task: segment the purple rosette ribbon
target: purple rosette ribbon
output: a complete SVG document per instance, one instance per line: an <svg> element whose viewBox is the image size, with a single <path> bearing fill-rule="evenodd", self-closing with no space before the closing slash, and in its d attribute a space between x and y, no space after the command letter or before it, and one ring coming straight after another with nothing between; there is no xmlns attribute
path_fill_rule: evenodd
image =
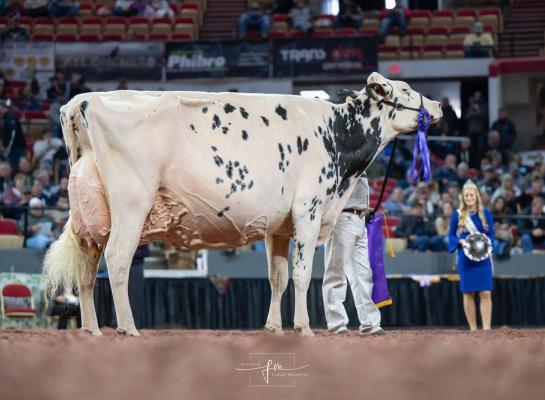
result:
<svg viewBox="0 0 545 400"><path fill-rule="evenodd" d="M368 250L370 265L372 272L373 287L372 292L372 300L379 308L385 306L390 305L392 301L388 288L384 265L383 233L382 229L383 221L383 216L377 213L369 220L365 222L368 236Z"/></svg>
<svg viewBox="0 0 545 400"><path fill-rule="evenodd" d="M429 181L431 176L430 171L431 170L430 163L430 157L427 142L427 131L431 121L431 117L428 111L422 107L419 112L417 117L418 121L418 126L417 135L413 150L413 159L409 174L409 176L414 182L422 175L425 181ZM422 161L421 168L417 168L417 161L419 151Z"/></svg>

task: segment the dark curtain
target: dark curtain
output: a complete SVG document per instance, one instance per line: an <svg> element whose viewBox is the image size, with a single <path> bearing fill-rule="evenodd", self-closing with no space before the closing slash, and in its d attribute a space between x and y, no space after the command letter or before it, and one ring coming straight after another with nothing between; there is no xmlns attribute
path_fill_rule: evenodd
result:
<svg viewBox="0 0 545 400"><path fill-rule="evenodd" d="M219 289L207 279L174 279L146 278L143 288L129 288L129 297L141 297L142 309L133 309L137 328L161 328L180 327L202 329L260 329L265 325L270 299L270 287L267 279L231 279L226 290ZM389 279L388 284L394 304L382 309L383 327L417 327L434 326L438 327L461 326L466 324L462 304L462 298L457 283L446 279L426 287L421 287L419 283L409 278ZM526 326L545 325L545 278L514 279L495 279L495 289L493 293L493 325ZM95 295L99 326L112 326L115 322L111 292L108 279L97 279ZM321 279L312 279L308 293L308 307L311 326L323 329L326 325L323 309ZM283 325L287 327L293 326L294 298L293 284L291 280L282 302ZM357 316L349 290L345 304L353 328L358 327Z"/></svg>

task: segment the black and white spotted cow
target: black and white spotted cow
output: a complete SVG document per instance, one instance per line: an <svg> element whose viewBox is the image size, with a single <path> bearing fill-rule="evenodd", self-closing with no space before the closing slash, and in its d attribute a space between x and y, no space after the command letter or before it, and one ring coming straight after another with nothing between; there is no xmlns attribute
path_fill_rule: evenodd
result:
<svg viewBox="0 0 545 400"><path fill-rule="evenodd" d="M79 95L61 109L63 132L69 150L71 165L70 185L71 217L61 238L49 249L43 272L51 285L76 283L79 289L84 329L99 335L93 301L94 278L100 254L105 253L117 314L119 332L137 335L129 303L127 289L131 260L138 244L159 240L190 249L215 249L241 246L262 238L266 241L272 297L265 329L281 334L280 300L288 282L288 246L290 238L294 238L293 273L296 294L294 327L304 335L311 335L306 302L315 246L325 240L353 189L354 183L380 151L397 135L414 130L417 125L416 112L399 106L419 108L422 100L435 122L442 116L439 103L422 97L404 82L388 80L375 72L368 77L366 88L341 104L296 96L228 93L120 91Z"/></svg>

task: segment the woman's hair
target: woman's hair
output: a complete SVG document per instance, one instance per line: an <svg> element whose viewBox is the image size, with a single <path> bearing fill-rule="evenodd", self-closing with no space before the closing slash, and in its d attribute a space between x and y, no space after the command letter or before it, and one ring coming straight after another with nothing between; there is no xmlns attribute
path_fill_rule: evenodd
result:
<svg viewBox="0 0 545 400"><path fill-rule="evenodd" d="M492 206L492 210L493 214L500 214L500 215L505 213L507 206L506 200L505 197L501 196L498 196L495 200ZM501 200L502 204L501 210L498 210L497 207L498 202L500 202Z"/></svg>
<svg viewBox="0 0 545 400"><path fill-rule="evenodd" d="M488 231L489 228L484 215L484 207L478 188L475 186L471 186L469 187L465 187L462 189L460 205L460 213L458 221L458 229L460 233L466 230L465 223L466 220L469 216L469 211L468 207L465 202L464 197L464 193L469 190L473 190L475 192L477 209L478 215L482 222L485 230Z"/></svg>

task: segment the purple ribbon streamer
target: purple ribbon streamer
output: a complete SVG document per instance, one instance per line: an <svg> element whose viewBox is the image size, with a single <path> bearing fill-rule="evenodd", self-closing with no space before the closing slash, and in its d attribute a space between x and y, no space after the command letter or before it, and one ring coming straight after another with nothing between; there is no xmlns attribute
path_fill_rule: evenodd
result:
<svg viewBox="0 0 545 400"><path fill-rule="evenodd" d="M413 159L409 174L409 177L414 181L416 181L418 177L422 176L422 171L417 166L418 153L420 152L423 169L423 177L426 182L430 180L431 172L429 151L427 144L427 132L431 118L431 116L425 108L421 108L418 115L418 127L417 136L413 150Z"/></svg>
<svg viewBox="0 0 545 400"><path fill-rule="evenodd" d="M382 230L383 218L381 214L375 214L373 218L365 223L368 235L368 250L370 265L372 272L373 286L372 295L372 299L375 304L379 304L392 299L388 289L384 265L383 234Z"/></svg>

